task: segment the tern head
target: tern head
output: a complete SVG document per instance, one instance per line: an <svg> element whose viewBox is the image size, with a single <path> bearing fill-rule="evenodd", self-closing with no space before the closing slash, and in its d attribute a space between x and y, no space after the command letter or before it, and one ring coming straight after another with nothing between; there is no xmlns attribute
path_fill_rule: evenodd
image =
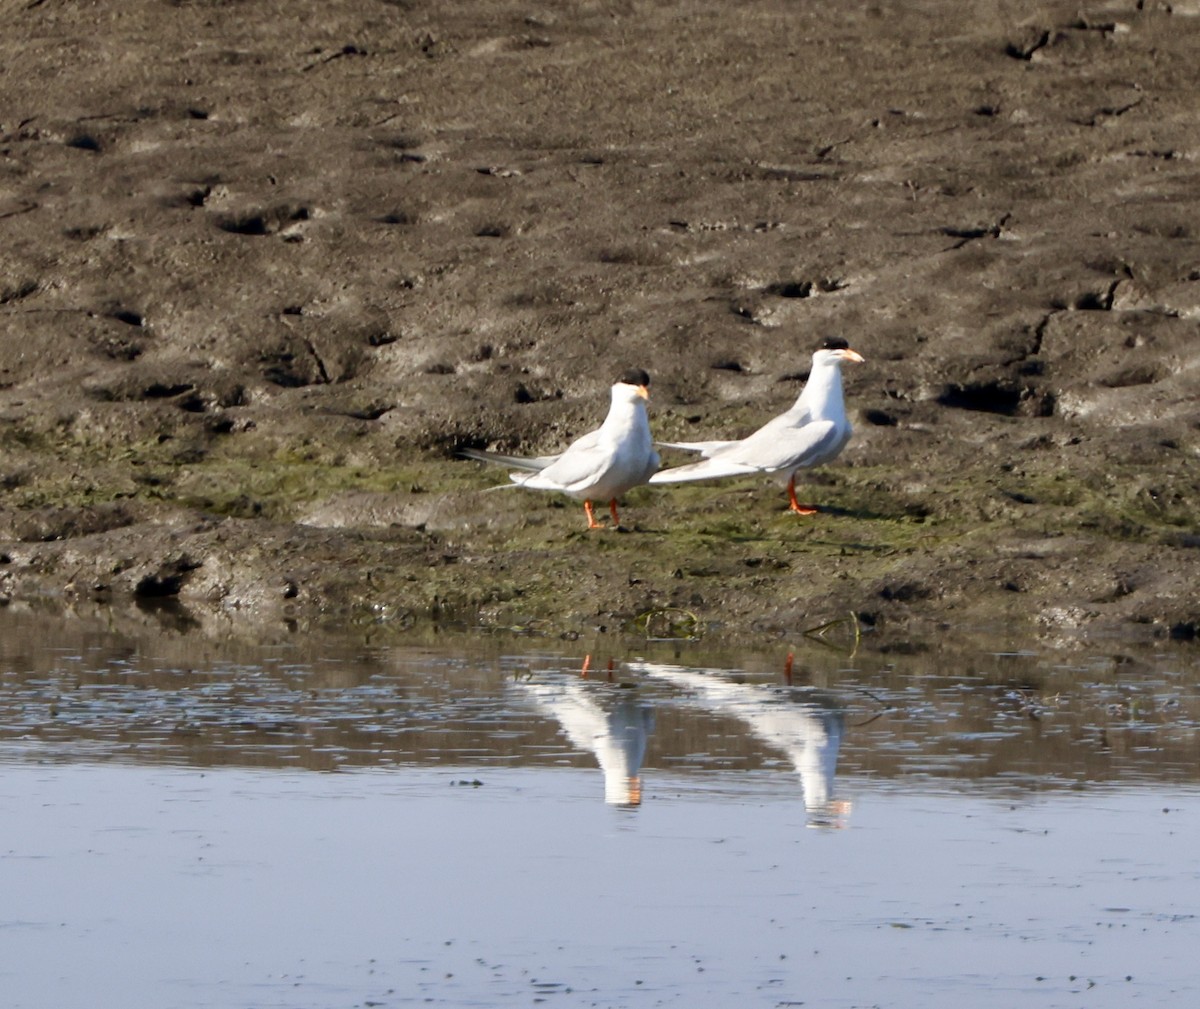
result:
<svg viewBox="0 0 1200 1009"><path fill-rule="evenodd" d="M639 398L648 401L649 393L650 377L647 372L641 369L635 368L628 370L622 374L613 387L614 396L620 394L628 397L631 401Z"/></svg>
<svg viewBox="0 0 1200 1009"><path fill-rule="evenodd" d="M859 353L850 348L847 341L843 338L835 336L830 336L825 338L813 356L814 366L825 364L840 364L846 361L861 363L865 360Z"/></svg>

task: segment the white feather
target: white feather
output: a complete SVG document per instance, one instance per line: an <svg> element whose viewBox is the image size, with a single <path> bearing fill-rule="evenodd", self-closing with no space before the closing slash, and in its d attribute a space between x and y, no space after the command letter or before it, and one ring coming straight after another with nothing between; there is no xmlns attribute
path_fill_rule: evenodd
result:
<svg viewBox="0 0 1200 1009"><path fill-rule="evenodd" d="M526 488L561 492L577 500L613 501L632 488L646 482L659 466L659 456L654 447L647 417L645 388L620 382L612 386L610 409L601 427L580 437L557 455L525 458L465 449L462 454L481 461L508 466L525 472L509 474L514 485Z"/></svg>
<svg viewBox="0 0 1200 1009"><path fill-rule="evenodd" d="M841 372L842 361L862 361L855 351L821 349L814 353L812 370L804 388L792 407L745 438L737 441L710 441L661 444L699 452L705 457L703 461L664 470L650 478L651 484L704 480L759 474L783 474L790 480L798 470L826 463L837 457L850 439L853 430L844 408Z"/></svg>

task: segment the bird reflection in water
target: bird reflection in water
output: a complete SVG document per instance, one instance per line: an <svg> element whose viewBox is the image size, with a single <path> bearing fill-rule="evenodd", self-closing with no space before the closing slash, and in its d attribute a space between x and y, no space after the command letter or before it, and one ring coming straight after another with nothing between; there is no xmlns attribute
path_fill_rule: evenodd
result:
<svg viewBox="0 0 1200 1009"><path fill-rule="evenodd" d="M556 719L574 747L594 754L604 777L604 796L606 804L627 808L636 808L641 804L642 791L640 769L646 753L648 738L654 727L653 710L637 696L637 691L622 685L588 681L590 663L586 662L580 677L553 682L536 682L526 679L513 680L514 685L533 700L537 707Z"/></svg>
<svg viewBox="0 0 1200 1009"><path fill-rule="evenodd" d="M801 781L808 826L819 828L843 828L851 808L850 802L833 798L835 770L845 724L845 709L834 695L809 687L792 687L790 655L786 675L787 687L734 681L728 677L728 671L645 662L631 662L630 669L683 690L689 702L721 715L734 717L746 725L754 737L785 753Z"/></svg>

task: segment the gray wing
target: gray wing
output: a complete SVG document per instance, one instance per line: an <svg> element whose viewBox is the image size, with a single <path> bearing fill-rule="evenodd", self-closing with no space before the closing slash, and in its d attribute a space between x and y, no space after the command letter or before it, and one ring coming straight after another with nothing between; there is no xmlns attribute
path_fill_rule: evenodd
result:
<svg viewBox="0 0 1200 1009"><path fill-rule="evenodd" d="M538 457L517 457L471 449L462 449L459 454L465 457L479 461L530 471L542 471L557 461L561 457L557 455Z"/></svg>
<svg viewBox="0 0 1200 1009"><path fill-rule="evenodd" d="M698 452L707 459L729 452L736 453L739 447L783 437L809 424L809 409L794 407L769 421L746 438L739 440L717 440L686 442L657 442L660 446Z"/></svg>
<svg viewBox="0 0 1200 1009"><path fill-rule="evenodd" d="M737 443L733 441L716 441L684 442L673 443L661 441L654 443L659 446L697 452L707 457L724 448Z"/></svg>
<svg viewBox="0 0 1200 1009"><path fill-rule="evenodd" d="M781 425L773 429L770 423L743 441L734 443L701 462L665 470L654 475L650 483L664 483L719 478L761 473L790 472L824 458L838 444L838 427L832 420L807 424L798 430Z"/></svg>
<svg viewBox="0 0 1200 1009"><path fill-rule="evenodd" d="M801 427L768 424L743 441L715 454L712 458L740 463L759 471L776 472L801 468L812 464L822 458L837 444L838 426L833 420L824 420L805 424Z"/></svg>
<svg viewBox="0 0 1200 1009"><path fill-rule="evenodd" d="M612 464L613 452L598 447L596 432L592 432L573 443L549 465L536 474L526 478L512 477L520 484L534 488L557 489L569 491L577 487L586 487L598 480Z"/></svg>

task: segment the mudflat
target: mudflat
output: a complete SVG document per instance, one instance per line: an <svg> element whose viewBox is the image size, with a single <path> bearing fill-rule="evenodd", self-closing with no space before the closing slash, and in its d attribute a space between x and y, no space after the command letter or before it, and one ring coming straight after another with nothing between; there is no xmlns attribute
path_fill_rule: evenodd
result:
<svg viewBox="0 0 1200 1009"><path fill-rule="evenodd" d="M162 600L225 619L404 623L429 618L568 633L637 628L663 633L793 634L847 616L890 636L941 625L1019 624L1047 638L1126 631L1190 640L1200 631L1200 118L1200 3L797 2L297 0L8 0L0 61L0 599ZM577 502L522 490L489 491L505 474L459 457L463 448L551 454L602 420L612 380L632 366L652 374L651 429L663 441L742 437L793 402L820 338L840 335L867 360L843 370L855 437L838 460L799 479L818 516L790 515L782 485L764 478L635 489L622 501L623 530L587 531Z"/></svg>

